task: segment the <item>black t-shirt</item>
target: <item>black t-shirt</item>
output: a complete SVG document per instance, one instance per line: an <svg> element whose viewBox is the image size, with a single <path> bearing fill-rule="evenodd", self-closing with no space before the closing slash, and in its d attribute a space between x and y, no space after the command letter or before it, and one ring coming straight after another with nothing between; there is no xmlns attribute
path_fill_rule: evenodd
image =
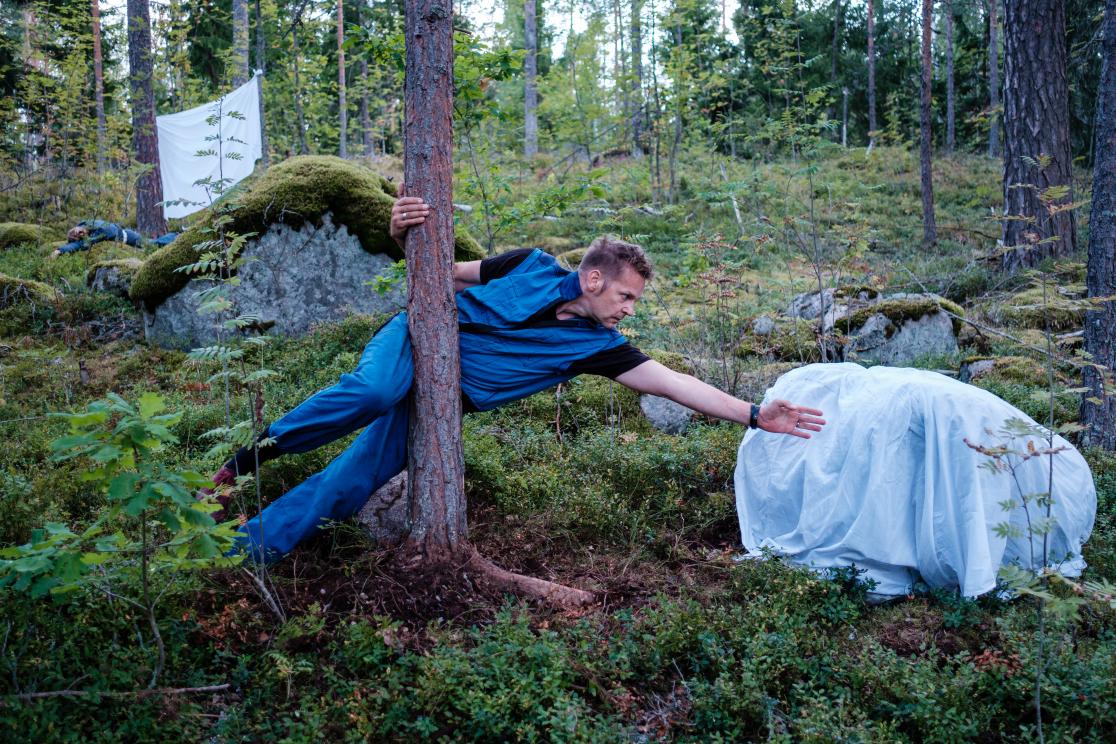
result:
<svg viewBox="0 0 1116 744"><path fill-rule="evenodd" d="M651 359L630 343L626 342L620 345L573 362L567 370L572 374L594 374L614 379ZM528 248L510 251L481 261L479 281L483 284L506 275L519 266L533 250ZM556 320L556 308L546 308L529 318L527 322L546 320Z"/></svg>

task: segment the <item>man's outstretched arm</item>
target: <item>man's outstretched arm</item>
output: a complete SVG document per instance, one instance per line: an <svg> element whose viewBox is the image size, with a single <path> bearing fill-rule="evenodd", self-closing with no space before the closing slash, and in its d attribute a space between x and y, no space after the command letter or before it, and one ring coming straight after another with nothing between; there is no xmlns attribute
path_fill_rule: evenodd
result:
<svg viewBox="0 0 1116 744"><path fill-rule="evenodd" d="M657 362L650 360L616 377L616 381L637 391L665 397L704 414L748 425L751 413L751 403L738 399L692 376L674 371ZM796 405L783 400L775 400L761 406L757 427L770 432L788 434L808 439L811 432L819 432L825 423L821 411Z"/></svg>

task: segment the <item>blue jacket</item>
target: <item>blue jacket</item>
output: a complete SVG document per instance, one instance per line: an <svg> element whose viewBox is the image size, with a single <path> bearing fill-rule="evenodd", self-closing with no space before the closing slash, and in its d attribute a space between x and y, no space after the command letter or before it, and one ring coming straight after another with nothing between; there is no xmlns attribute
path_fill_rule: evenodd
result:
<svg viewBox="0 0 1116 744"><path fill-rule="evenodd" d="M626 339L617 331L583 318L526 322L541 311L577 298L581 291L577 273L560 268L553 257L540 250L535 250L505 276L457 293L460 338L462 391L479 411L489 410L571 379L568 369L574 362L625 343Z"/></svg>
<svg viewBox="0 0 1116 744"><path fill-rule="evenodd" d="M58 248L60 253L69 253L87 249L97 243L107 240L113 240L123 242L127 245L132 246L138 245L140 241L140 235L136 232L102 220L79 221L78 225L88 227L90 231L87 237L83 239L69 242Z"/></svg>

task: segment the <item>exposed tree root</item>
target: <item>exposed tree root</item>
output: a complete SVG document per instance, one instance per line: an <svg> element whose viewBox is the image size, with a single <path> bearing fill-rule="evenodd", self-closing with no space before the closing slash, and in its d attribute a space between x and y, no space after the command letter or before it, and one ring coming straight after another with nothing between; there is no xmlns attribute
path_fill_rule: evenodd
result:
<svg viewBox="0 0 1116 744"><path fill-rule="evenodd" d="M565 609L581 607L591 604L596 601L595 595L590 592L541 579L510 572L497 566L470 545L464 545L463 549L468 560L465 567L476 573L478 577L499 589L506 590L527 598L540 600L556 608Z"/></svg>

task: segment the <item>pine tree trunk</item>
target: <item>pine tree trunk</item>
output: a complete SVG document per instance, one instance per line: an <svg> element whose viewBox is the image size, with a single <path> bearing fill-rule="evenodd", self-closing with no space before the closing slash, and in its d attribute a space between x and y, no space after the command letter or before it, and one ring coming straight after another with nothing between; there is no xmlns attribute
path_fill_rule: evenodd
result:
<svg viewBox="0 0 1116 744"><path fill-rule="evenodd" d="M1109 123L1096 128L1093 198L1090 215L1088 257L1086 282L1089 298L1116 297L1116 127L1111 124L1116 118L1116 0L1106 0L1103 30L1103 66L1098 90L1097 121ZM1085 333L1085 348L1094 363L1107 369L1086 368L1084 385L1088 388L1082 408L1082 420L1086 427L1085 438L1088 443L1111 451L1116 450L1116 390L1112 376L1116 366L1116 301L1110 300L1086 314ZM1108 380L1107 388L1103 383L1106 376Z"/></svg>
<svg viewBox="0 0 1116 744"><path fill-rule="evenodd" d="M259 88L259 113L261 133L261 163L265 169L269 164L269 143L267 133L263 90L264 82L264 75L266 68L266 32L261 10L261 0L255 0L256 54L256 67L260 73L258 84Z"/></svg>
<svg viewBox="0 0 1116 744"><path fill-rule="evenodd" d="M870 150L875 142L876 133L878 129L876 103L875 68L875 33L874 0L867 0L867 88L868 110L868 133L869 141L868 146Z"/></svg>
<svg viewBox="0 0 1116 744"><path fill-rule="evenodd" d="M152 81L153 68L150 18L147 0L127 0L127 18L133 137L133 149L136 163L152 167L137 180L136 189L137 228L141 234L157 236L167 233L165 218L160 204L163 199L159 160L155 105Z"/></svg>
<svg viewBox="0 0 1116 744"><path fill-rule="evenodd" d="M676 100L676 107L674 121L674 133L668 157L669 183L669 203L676 204L679 198L678 187L677 158L683 135L683 93L678 89L678 81L676 80L674 93ZM674 39L676 49L681 49L682 43L682 33L680 24L676 18L673 30Z"/></svg>
<svg viewBox="0 0 1116 744"><path fill-rule="evenodd" d="M408 475L410 486L413 528L408 540L410 550L430 563L450 563L467 538L463 453L461 435L460 365L453 276L452 145L453 62L451 9L439 0L406 0L405 140L404 173L409 195L422 197L433 209L425 224L408 231L406 241L409 327L415 361Z"/></svg>
<svg viewBox="0 0 1116 744"><path fill-rule="evenodd" d="M250 77L249 60L249 25L247 0L232 0L232 16L233 38L232 50L233 56L232 62L233 66L232 87L238 87L247 82Z"/></svg>
<svg viewBox="0 0 1116 744"><path fill-rule="evenodd" d="M923 237L923 247L933 246L937 241L932 179L931 122L931 89L932 79L931 46L932 0L922 0L922 65L920 107L920 161L924 232Z"/></svg>
<svg viewBox="0 0 1116 744"><path fill-rule="evenodd" d="M630 29L631 37L633 84L633 92L631 124L632 138L632 155L638 158L643 157L644 151L642 142L644 125L643 73L642 58L642 32L641 17L643 0L632 0Z"/></svg>
<svg viewBox="0 0 1116 744"><path fill-rule="evenodd" d="M996 158L1000 156L1000 148L999 135L1001 116L1000 109L1001 105L999 83L999 31L998 6L999 0L988 0L989 42L989 48L988 52L990 124L988 146L988 157Z"/></svg>
<svg viewBox="0 0 1116 744"><path fill-rule="evenodd" d="M339 143L339 157L348 158L347 137L347 116L346 85L344 43L344 17L343 0L337 0L337 18L336 25L338 68Z"/></svg>
<svg viewBox="0 0 1116 744"><path fill-rule="evenodd" d="M373 144L368 83L368 69L367 60L362 57L360 63L361 96L360 103L360 118L362 137L362 151L364 156L369 157L373 155Z"/></svg>
<svg viewBox="0 0 1116 744"><path fill-rule="evenodd" d="M954 75L954 49L953 44L954 28L953 5L952 0L944 0L944 6L946 33L946 76L947 98L947 113L946 152L952 154L955 148L955 98Z"/></svg>
<svg viewBox="0 0 1116 744"><path fill-rule="evenodd" d="M536 0L524 0L524 29L526 53L525 63L524 146L524 157L529 160L535 157L538 153L537 86L536 80L537 72L537 54L538 50L536 8Z"/></svg>
<svg viewBox="0 0 1116 744"><path fill-rule="evenodd" d="M98 173L102 173L105 169L107 148L106 139L106 123L104 103L103 58L102 50L99 0L91 0L94 85L95 89L96 139L96 160Z"/></svg>
<svg viewBox="0 0 1116 744"><path fill-rule="evenodd" d="M1072 209L1051 215L1041 203L1035 188L1016 187L1020 184L1033 184L1039 191L1054 186L1068 187L1067 195L1059 203L1072 202L1072 176L1068 116L1068 88L1066 72L1065 12L1062 0L1004 0L1004 178L1005 216L1023 217L1030 221L1008 219L1004 221L1002 269L1009 272L1036 266L1046 257L1072 253L1076 245L1076 227ZM1051 159L1046 169L1038 167L1023 160L1038 161L1042 156Z"/></svg>

